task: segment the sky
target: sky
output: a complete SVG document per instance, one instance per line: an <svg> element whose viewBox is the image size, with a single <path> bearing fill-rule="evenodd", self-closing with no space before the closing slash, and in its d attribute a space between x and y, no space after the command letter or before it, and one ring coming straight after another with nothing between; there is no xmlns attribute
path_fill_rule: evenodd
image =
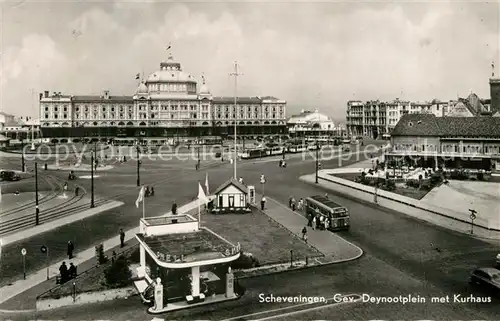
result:
<svg viewBox="0 0 500 321"><path fill-rule="evenodd" d="M472 90L482 98L489 98L488 80L492 72L492 61L496 66L496 74L500 74L499 2L412 2L328 1L306 2L289 1L257 2L218 2L120 1L81 1L58 0L46 1L0 0L0 110L14 115L38 117L38 93L48 90L71 94L99 94L108 89L111 95L132 95L138 84L134 77L138 73L148 75L159 69L160 62L168 58L167 45L171 45L173 58L182 64L183 69L200 81L202 73L214 96L234 96L234 80L230 75L237 60L239 67L237 94L241 96L274 96L287 101L289 115L305 110L317 110L339 120L345 119L347 100L392 100L396 98L419 101L437 99L448 100L467 96Z"/></svg>

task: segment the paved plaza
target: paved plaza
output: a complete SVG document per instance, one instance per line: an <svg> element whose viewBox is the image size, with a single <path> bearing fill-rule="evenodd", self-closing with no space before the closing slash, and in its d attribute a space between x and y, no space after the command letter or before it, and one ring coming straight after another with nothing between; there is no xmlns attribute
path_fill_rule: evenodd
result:
<svg viewBox="0 0 500 321"><path fill-rule="evenodd" d="M252 313L263 313L254 317L269 316L263 312L283 305L258 304L258 293L320 295L331 296L332 291L348 293L368 293L380 295L412 291L421 295L429 295L437 293L462 293L467 294L471 291L463 285L470 270L477 265L489 265L495 255L498 247L414 220L398 213L389 212L336 195L329 195L334 201L347 207L351 213L351 227L349 231L328 234L323 231L315 231L321 242L317 247L320 251L330 251L335 258L340 243L338 236L363 249L364 254L359 260L325 268L317 268L268 277L260 277L240 281L248 290L242 299L229 304L168 315L176 319L206 319L208 314L219 319ZM122 207L82 221L89 235L78 235L76 263L83 269L91 263L84 262L85 258L94 254L84 249L103 241L106 249L110 249L118 244L118 228L125 228L128 240L136 231L135 227L142 212L133 205L137 194L135 161L129 161L101 174L96 181L96 193L102 197L113 197L126 203ZM156 196L146 199L147 215L153 216L168 212L174 200L179 204L190 202L196 194L198 181L203 183L208 172L210 186L212 190L225 181L232 172L232 166L227 162L203 162L200 171L194 169L195 160L180 163L144 160L141 169L141 183L155 187ZM259 194L262 189L259 178L263 173L267 179L265 190L269 206L281 207L281 211L272 217L294 233L307 221L280 204L286 204L291 194L297 198L328 192L320 186L309 185L298 180L299 175L314 172L314 162L290 157L287 169L280 169L275 162L239 162L237 175L243 177L246 184L255 185ZM95 305L92 310L87 307L43 313L45 319L63 318L68 319L108 319L112 318L139 319L147 318L144 306L137 300L127 300ZM76 234L82 224L73 224L59 230L60 235L51 239L44 237L54 251L54 267L64 258L66 236ZM441 305L432 310L439 315L466 316L474 311L473 315L477 318L477 309L473 304L456 307ZM29 304L20 305L15 297L2 304L3 309L30 309ZM53 285L42 282L23 296L33 298ZM480 315L485 319L499 313L492 304L482 308ZM376 311L398 313L402 311L392 306L378 306ZM324 169L338 166L338 159L322 161ZM34 240L29 242L30 253L35 252L39 247ZM32 266L31 273L43 269L43 266ZM351 165L356 159L346 160L342 165ZM17 255L21 244L10 250ZM88 188L89 180L80 180L81 184ZM407 309L404 315L410 317L412 309ZM44 275L39 271L38 280L43 281ZM312 231L309 231L309 241L313 241ZM367 316L360 312L353 317ZM334 316L334 310L324 310ZM327 234L332 240L323 239ZM440 248L440 252L435 250L436 245ZM129 240L127 246L133 245Z"/></svg>

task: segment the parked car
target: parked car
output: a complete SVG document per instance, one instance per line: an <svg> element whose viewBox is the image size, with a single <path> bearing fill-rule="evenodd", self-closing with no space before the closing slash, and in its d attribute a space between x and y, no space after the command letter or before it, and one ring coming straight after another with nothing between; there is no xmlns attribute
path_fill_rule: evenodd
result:
<svg viewBox="0 0 500 321"><path fill-rule="evenodd" d="M471 274L470 279L470 283L473 284L486 287L487 288L495 290L500 290L500 270L493 268L476 268Z"/></svg>
<svg viewBox="0 0 500 321"><path fill-rule="evenodd" d="M13 171L1 171L0 174L0 178L4 181L19 181L21 178L19 174Z"/></svg>

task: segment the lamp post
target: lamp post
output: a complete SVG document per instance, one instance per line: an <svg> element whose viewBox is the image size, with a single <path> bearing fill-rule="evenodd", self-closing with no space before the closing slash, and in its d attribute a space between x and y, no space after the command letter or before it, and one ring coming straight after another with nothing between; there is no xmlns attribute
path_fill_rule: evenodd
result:
<svg viewBox="0 0 500 321"><path fill-rule="evenodd" d="M137 166L137 186L140 186L140 156L139 145L139 141L138 139L136 148Z"/></svg>
<svg viewBox="0 0 500 321"><path fill-rule="evenodd" d="M478 212L472 209L469 209L469 210L471 214L470 213L471 225L471 235L473 234L474 222L474 221L477 217L476 215L477 213Z"/></svg>
<svg viewBox="0 0 500 321"><path fill-rule="evenodd" d="M236 180L238 179L237 174L237 78L240 74L241 75L238 71L238 65L236 61L235 60L234 67L234 72L229 75L235 76L234 77L234 161L234 179Z"/></svg>
<svg viewBox="0 0 500 321"><path fill-rule="evenodd" d="M22 168L22 172L25 172L25 166L24 149L24 140L25 139L21 138L21 159L22 165L21 163Z"/></svg>
<svg viewBox="0 0 500 321"><path fill-rule="evenodd" d="M36 225L39 225L39 203L38 186L38 177L37 162L35 162L35 221Z"/></svg>
<svg viewBox="0 0 500 321"><path fill-rule="evenodd" d="M316 163L315 183L317 184L319 183L318 179L319 179L318 175L319 167L319 146L318 139L316 139L316 160L315 165Z"/></svg>
<svg viewBox="0 0 500 321"><path fill-rule="evenodd" d="M94 151L92 151L91 154L91 201L90 208L94 208L95 207L94 198L94 174L95 158Z"/></svg>

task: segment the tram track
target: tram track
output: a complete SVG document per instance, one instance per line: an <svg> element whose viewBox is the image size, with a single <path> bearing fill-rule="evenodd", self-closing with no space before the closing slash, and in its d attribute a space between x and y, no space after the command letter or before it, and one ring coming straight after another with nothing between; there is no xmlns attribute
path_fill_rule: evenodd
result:
<svg viewBox="0 0 500 321"><path fill-rule="evenodd" d="M52 175L44 175L40 177L53 189L48 193L40 198L39 199L39 205L47 202L52 200L56 198L62 190L62 186L60 183L58 178ZM36 206L36 201L34 200L26 203L18 207L3 212L0 216L2 220L6 217L20 212L29 208Z"/></svg>
<svg viewBox="0 0 500 321"><path fill-rule="evenodd" d="M77 185L84 191L78 197L74 196L66 202L57 205L49 210L40 212L39 217L39 225L82 211L88 208L88 204L83 204L69 208L67 207L80 201L87 193L84 187ZM30 214L0 223L0 235L4 236L20 230L36 226L35 215L33 214ZM137 191L137 187L129 189L126 191L113 195L106 199L97 199L94 203L95 207L103 205L113 200L136 193ZM185 175L185 173L181 173L162 179L157 180L150 183L151 185L170 182L178 179ZM223 164L219 162L215 162L208 165L203 169L211 169ZM58 179L52 176L57 182Z"/></svg>

